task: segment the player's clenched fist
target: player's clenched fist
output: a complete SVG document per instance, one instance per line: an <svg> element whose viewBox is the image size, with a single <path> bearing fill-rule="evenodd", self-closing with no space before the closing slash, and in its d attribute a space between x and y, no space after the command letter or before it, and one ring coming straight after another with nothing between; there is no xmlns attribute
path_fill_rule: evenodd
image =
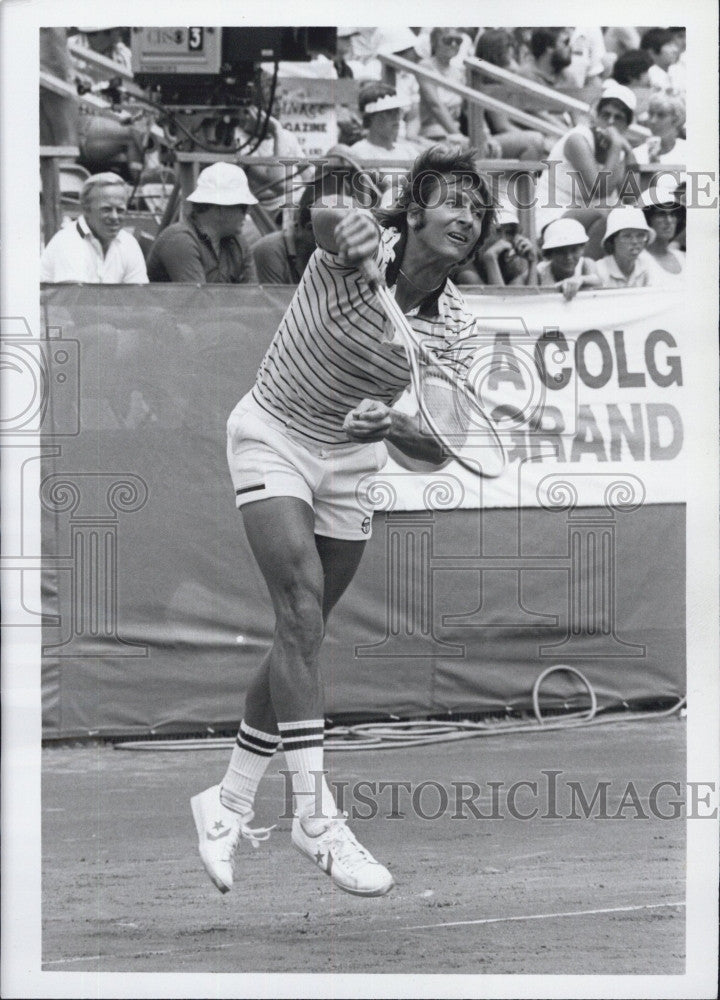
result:
<svg viewBox="0 0 720 1000"><path fill-rule="evenodd" d="M378 441L386 438L392 426L392 417L390 407L378 400L365 399L345 416L343 428L350 439L366 442Z"/></svg>
<svg viewBox="0 0 720 1000"><path fill-rule="evenodd" d="M352 264L374 255L379 242L379 235L377 225L366 212L356 209L351 209L336 225L334 235L338 250L348 264Z"/></svg>
<svg viewBox="0 0 720 1000"><path fill-rule="evenodd" d="M355 264L374 255L379 242L379 233L377 225L367 211L354 207L337 204L325 205L318 203L311 211L313 229L316 241L321 248L340 255L346 264Z"/></svg>

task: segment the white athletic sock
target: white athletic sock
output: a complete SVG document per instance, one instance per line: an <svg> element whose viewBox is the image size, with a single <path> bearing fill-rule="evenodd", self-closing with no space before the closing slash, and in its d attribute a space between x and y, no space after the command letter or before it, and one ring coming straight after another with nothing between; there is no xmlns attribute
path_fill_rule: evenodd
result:
<svg viewBox="0 0 720 1000"><path fill-rule="evenodd" d="M223 805L239 814L246 814L252 810L257 787L266 769L280 742L280 737L275 734L268 734L248 726L243 719L241 724L226 774L221 783L220 799Z"/></svg>
<svg viewBox="0 0 720 1000"><path fill-rule="evenodd" d="M313 832L314 827L337 814L337 808L324 775L323 760L323 745L324 723L322 719L278 723L288 769L291 773L294 813L299 816L308 832Z"/></svg>

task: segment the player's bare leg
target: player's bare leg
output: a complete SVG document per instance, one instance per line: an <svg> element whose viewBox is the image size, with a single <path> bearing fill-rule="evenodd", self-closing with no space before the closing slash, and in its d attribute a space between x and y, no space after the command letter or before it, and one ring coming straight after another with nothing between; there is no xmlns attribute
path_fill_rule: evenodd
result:
<svg viewBox="0 0 720 1000"><path fill-rule="evenodd" d="M294 805L293 844L327 871L341 888L360 895L380 895L392 887L392 877L357 842L338 813L323 773L323 747L324 709L318 657L327 615L351 580L361 558L364 543L318 537L313 534L313 513L308 504L295 498L274 498L247 505L243 511L250 546L267 583L276 616L274 643L250 689L244 718L250 749L257 734L265 735L264 744L275 731L281 733L288 767L292 776Z"/></svg>

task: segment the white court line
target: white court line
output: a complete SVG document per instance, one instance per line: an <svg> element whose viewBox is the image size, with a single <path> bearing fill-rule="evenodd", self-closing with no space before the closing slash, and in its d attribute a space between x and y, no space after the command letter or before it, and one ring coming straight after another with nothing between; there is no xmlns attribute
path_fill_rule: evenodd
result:
<svg viewBox="0 0 720 1000"><path fill-rule="evenodd" d="M393 928L392 931L409 931L449 927L556 918L633 911L669 907L685 907L685 901L680 901L588 910L489 918ZM177 949L173 948L120 955L87 955L45 960L42 964L43 968L52 965L68 964L81 961L96 961L121 958L129 959L146 958L179 954L187 954L187 949ZM237 946L235 942L208 946L204 946L204 951L218 951ZM350 935L341 934L337 937L346 937ZM354 937L358 932L352 932Z"/></svg>
<svg viewBox="0 0 720 1000"><path fill-rule="evenodd" d="M678 902L670 902L577 911L572 911L503 917L483 918L472 920L458 921L397 928L399 930L412 930L435 929L447 927L475 925L519 921L560 918L587 915L596 915L608 913L626 912L665 907L683 907L687 904L683 901Z"/></svg>

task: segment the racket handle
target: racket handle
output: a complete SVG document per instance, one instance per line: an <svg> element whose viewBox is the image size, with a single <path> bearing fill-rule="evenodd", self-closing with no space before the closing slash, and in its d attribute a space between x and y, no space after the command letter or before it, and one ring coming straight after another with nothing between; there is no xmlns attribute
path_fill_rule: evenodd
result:
<svg viewBox="0 0 720 1000"><path fill-rule="evenodd" d="M359 264L359 270L375 294L382 285L384 281L383 277L374 259L375 258L367 258Z"/></svg>

